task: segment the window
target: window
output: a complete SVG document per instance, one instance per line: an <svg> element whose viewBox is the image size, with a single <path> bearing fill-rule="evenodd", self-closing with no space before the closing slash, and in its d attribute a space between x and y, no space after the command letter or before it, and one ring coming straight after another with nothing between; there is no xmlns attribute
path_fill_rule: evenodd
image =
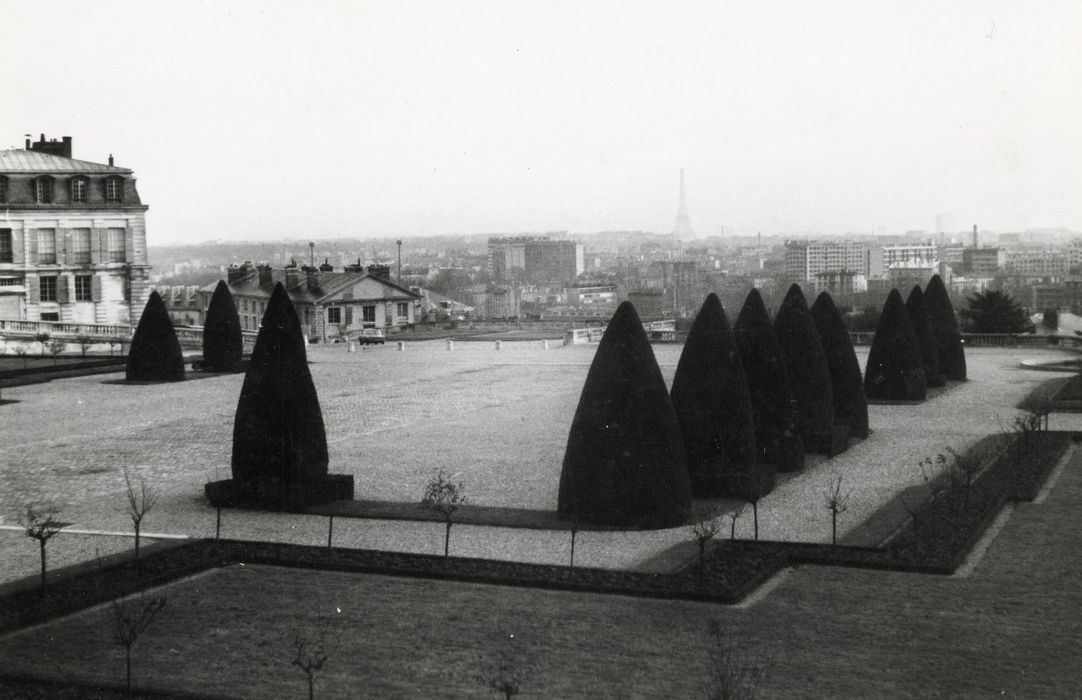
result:
<svg viewBox="0 0 1082 700"><path fill-rule="evenodd" d="M398 302L397 305L397 313L398 317L403 318L408 318L409 306L408 302Z"/></svg>
<svg viewBox="0 0 1082 700"><path fill-rule="evenodd" d="M80 302L88 302L92 301L92 275L76 275L74 279L75 285L75 301Z"/></svg>
<svg viewBox="0 0 1082 700"><path fill-rule="evenodd" d="M34 178L33 183L34 202L38 204L46 204L52 202L52 179L45 176Z"/></svg>
<svg viewBox="0 0 1082 700"><path fill-rule="evenodd" d="M83 203L87 201L87 180L83 177L76 177L71 179L70 183L71 191L71 201L74 202Z"/></svg>
<svg viewBox="0 0 1082 700"><path fill-rule="evenodd" d="M42 321L50 321L55 322L60 320L58 312L43 312L39 315Z"/></svg>
<svg viewBox="0 0 1082 700"><path fill-rule="evenodd" d="M362 320L364 324L375 324L375 305L366 305L362 307Z"/></svg>
<svg viewBox="0 0 1082 700"><path fill-rule="evenodd" d="M39 279L40 301L45 302L57 302L57 277L41 277Z"/></svg>
<svg viewBox="0 0 1082 700"><path fill-rule="evenodd" d="M327 322L331 324L341 324L341 307L328 307L327 312Z"/></svg>
<svg viewBox="0 0 1082 700"><path fill-rule="evenodd" d="M109 228L107 231L107 248L108 252L107 259L110 262L125 262L125 228Z"/></svg>
<svg viewBox="0 0 1082 700"><path fill-rule="evenodd" d="M76 264L83 264L91 262L91 246L90 241L91 231L87 228L71 229L71 248L72 262Z"/></svg>
<svg viewBox="0 0 1082 700"><path fill-rule="evenodd" d="M7 177L0 174L0 203L7 201Z"/></svg>
<svg viewBox="0 0 1082 700"><path fill-rule="evenodd" d="M345 325L350 327L353 323L353 306L345 306Z"/></svg>
<svg viewBox="0 0 1082 700"><path fill-rule="evenodd" d="M107 202L114 203L119 203L122 199L122 179L115 177L111 177L105 180L104 188L105 198Z"/></svg>
<svg viewBox="0 0 1082 700"><path fill-rule="evenodd" d="M37 229L38 235L38 264L56 264L56 252L55 229L43 229Z"/></svg>
<svg viewBox="0 0 1082 700"><path fill-rule="evenodd" d="M13 245L12 230L9 228L4 228L0 230L0 263L13 263Z"/></svg>

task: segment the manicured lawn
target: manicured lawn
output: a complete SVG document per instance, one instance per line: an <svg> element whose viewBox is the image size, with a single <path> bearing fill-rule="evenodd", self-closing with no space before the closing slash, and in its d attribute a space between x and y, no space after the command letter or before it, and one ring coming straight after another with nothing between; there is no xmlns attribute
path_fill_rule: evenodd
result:
<svg viewBox="0 0 1082 700"><path fill-rule="evenodd" d="M1071 697L1082 678L1077 662L1077 630L1082 624L1082 600L1076 583L1082 573L1073 523L1082 504L1082 459L1075 455L1045 503L1019 505L971 576L960 578L816 567L794 569L766 598L746 608L337 573L292 570L258 566L233 566L161 590L169 602L135 650L135 675L150 687L238 697L304 697L303 676L289 664L291 632L326 625L333 652L317 683L317 697L485 697L475 678L500 648L512 649L527 670L523 697L597 698L602 697L704 697L708 666L708 622L716 619L745 656L770 658L763 697ZM23 672L95 682L121 681L124 657L108 638L109 608L103 608L0 639L0 673Z"/></svg>

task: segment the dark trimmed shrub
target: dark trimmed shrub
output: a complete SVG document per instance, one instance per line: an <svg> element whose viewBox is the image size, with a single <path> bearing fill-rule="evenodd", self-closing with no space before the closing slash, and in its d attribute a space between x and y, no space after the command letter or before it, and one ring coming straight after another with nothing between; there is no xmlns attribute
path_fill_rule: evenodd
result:
<svg viewBox="0 0 1082 700"><path fill-rule="evenodd" d="M814 449L821 450L820 445L829 442L834 426L833 396L831 378L821 341L800 286L794 283L789 289L774 320L775 335L788 371L791 389L798 409L797 425L803 428L802 438L806 450Z"/></svg>
<svg viewBox="0 0 1082 700"><path fill-rule="evenodd" d="M845 323L830 294L823 291L817 298L810 311L821 341L831 379L835 422L848 426L849 435L863 439L868 436L868 412L862 372Z"/></svg>
<svg viewBox="0 0 1082 700"><path fill-rule="evenodd" d="M327 476L328 455L324 424L316 391L308 368L303 336L293 305L282 285L277 283L269 300L240 394L234 421L232 464L232 483L212 493L215 485L207 485L211 500L228 504L245 503L276 510L299 510L317 503L352 497L352 476Z"/></svg>
<svg viewBox="0 0 1082 700"><path fill-rule="evenodd" d="M558 511L581 522L629 527L670 527L685 523L691 512L690 486L680 428L663 378L634 306L624 301L613 315L596 351L570 429L559 486Z"/></svg>
<svg viewBox="0 0 1082 700"><path fill-rule="evenodd" d="M879 324L871 346L865 373L865 392L869 399L900 401L913 401L926 399L926 387L923 364L916 338L904 303L897 289L892 289L884 305Z"/></svg>
<svg viewBox="0 0 1082 700"><path fill-rule="evenodd" d="M965 355L955 313L943 282L939 275L934 275L924 290L925 300L931 321L937 344L940 369L948 380L965 381L967 375Z"/></svg>
<svg viewBox="0 0 1082 700"><path fill-rule="evenodd" d="M930 387L941 387L946 384L946 380L940 369L938 354L938 348L934 331L924 295L920 285L915 285L906 301L905 305L918 343L925 373L926 385Z"/></svg>
<svg viewBox="0 0 1082 700"><path fill-rule="evenodd" d="M757 450L762 461L775 466L778 471L788 472L801 470L804 465L804 448L796 422L796 405L792 392L787 368L776 338L773 327L759 291L753 288L747 296L743 307L734 325L734 330L752 401Z"/></svg>
<svg viewBox="0 0 1082 700"><path fill-rule="evenodd" d="M130 345L125 377L130 381L182 381L185 377L184 358L171 320L162 299L156 291L152 291L140 319Z"/></svg>
<svg viewBox="0 0 1082 700"><path fill-rule="evenodd" d="M207 309L203 334L203 356L202 367L210 371L233 372L241 371L243 355L243 342L239 317L234 300L225 281L220 279L215 289Z"/></svg>
<svg viewBox="0 0 1082 700"><path fill-rule="evenodd" d="M737 478L756 467L755 438L751 399L740 356L728 319L718 297L710 293L706 298L692 326L683 349L672 384L671 397L683 438L693 497L713 497L733 494Z"/></svg>

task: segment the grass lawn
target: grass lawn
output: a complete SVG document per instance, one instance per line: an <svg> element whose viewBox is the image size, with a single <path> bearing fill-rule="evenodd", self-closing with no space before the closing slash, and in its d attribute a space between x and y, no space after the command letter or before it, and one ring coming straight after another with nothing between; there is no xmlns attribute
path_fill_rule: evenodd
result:
<svg viewBox="0 0 1082 700"><path fill-rule="evenodd" d="M304 677L290 662L292 631L312 633L324 624L332 652L317 681L317 697L485 697L477 680L501 649L509 651L524 671L523 697L594 698L704 697L710 669L708 623L717 619L743 659L766 664L762 697L1071 697L1082 682L1077 656L1082 614L1082 561L1077 556L1077 512L1082 506L1082 454L1075 453L1044 502L1018 505L971 575L947 577L807 566L788 572L772 591L743 609L678 602L256 566L232 566L149 593L168 596L166 607L134 649L136 682L152 688L250 698L305 696ZM106 606L0 639L0 673L21 673L93 683L121 682L124 655L109 639L110 611Z"/></svg>

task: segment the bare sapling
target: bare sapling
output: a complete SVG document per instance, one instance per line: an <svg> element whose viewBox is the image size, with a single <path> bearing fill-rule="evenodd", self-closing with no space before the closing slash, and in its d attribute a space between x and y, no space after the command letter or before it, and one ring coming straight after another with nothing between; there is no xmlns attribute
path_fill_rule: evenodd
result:
<svg viewBox="0 0 1082 700"><path fill-rule="evenodd" d="M164 607L166 603L166 598L156 596L148 601L140 598L135 601L125 602L112 601L111 606L113 617L113 639L116 644L124 647L126 660L126 694L131 697L132 674L131 657L132 647L154 618Z"/></svg>
<svg viewBox="0 0 1082 700"><path fill-rule="evenodd" d="M843 494L842 490L843 486L843 477L839 475L831 484L825 492L825 506L831 512L832 528L832 545L837 545L837 528L838 516L848 510L849 502L852 492L851 488Z"/></svg>
<svg viewBox="0 0 1082 700"><path fill-rule="evenodd" d="M694 523L687 528L698 548L698 578L699 586L703 583L705 572L706 549L709 543L718 533L722 525L722 514L716 507L708 518Z"/></svg>
<svg viewBox="0 0 1082 700"><path fill-rule="evenodd" d="M27 506L26 512L20 516L19 522L27 536L38 541L39 545L41 569L41 594L45 594L47 567L46 560L46 548L48 541L69 524L61 521L56 518L60 511L55 505L48 505L41 509L36 509L32 504Z"/></svg>
<svg viewBox="0 0 1082 700"><path fill-rule="evenodd" d="M461 481L455 483L441 468L430 480L426 486L421 503L424 507L434 510L442 515L445 521L445 547L444 556L449 556L449 539L455 511L462 505L466 503L467 499L464 493L465 487Z"/></svg>
<svg viewBox="0 0 1082 700"><path fill-rule="evenodd" d="M160 494L156 489L148 488L144 479L139 480L138 489L132 482L128 471L125 467L123 474L126 487L128 514L133 524L135 539L135 557L138 558L140 549L140 539L142 522L145 517L154 507L158 501Z"/></svg>

